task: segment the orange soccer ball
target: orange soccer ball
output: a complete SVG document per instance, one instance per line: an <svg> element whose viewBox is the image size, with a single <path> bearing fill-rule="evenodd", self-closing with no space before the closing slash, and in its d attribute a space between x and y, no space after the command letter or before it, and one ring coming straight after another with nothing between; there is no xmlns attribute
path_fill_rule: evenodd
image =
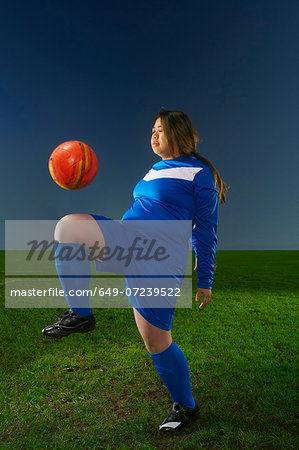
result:
<svg viewBox="0 0 299 450"><path fill-rule="evenodd" d="M50 157L49 162L49 169L51 176L56 183L61 187L68 190L76 190L84 188L94 180L98 170L98 163L96 155L88 145L79 141L67 141L55 148Z"/></svg>

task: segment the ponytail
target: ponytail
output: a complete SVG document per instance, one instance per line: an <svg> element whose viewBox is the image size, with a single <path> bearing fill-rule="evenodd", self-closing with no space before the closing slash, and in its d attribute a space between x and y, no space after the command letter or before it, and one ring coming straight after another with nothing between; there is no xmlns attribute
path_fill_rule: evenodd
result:
<svg viewBox="0 0 299 450"><path fill-rule="evenodd" d="M230 186L226 184L215 167L212 164L209 160L202 156L198 154L196 150L188 155L193 156L197 159L201 161L211 169L214 179L216 187L218 191L218 202L219 204L224 203L226 203L226 194Z"/></svg>

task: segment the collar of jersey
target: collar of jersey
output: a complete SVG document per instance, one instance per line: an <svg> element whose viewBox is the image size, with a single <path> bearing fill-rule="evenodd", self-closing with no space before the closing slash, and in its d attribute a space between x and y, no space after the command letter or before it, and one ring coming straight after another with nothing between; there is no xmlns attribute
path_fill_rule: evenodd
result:
<svg viewBox="0 0 299 450"><path fill-rule="evenodd" d="M170 163L174 161L190 161L190 158L197 160L195 157L191 156L181 156L172 159L162 160L162 159L154 164L153 167L153 168L157 168L156 167L164 164L165 163Z"/></svg>

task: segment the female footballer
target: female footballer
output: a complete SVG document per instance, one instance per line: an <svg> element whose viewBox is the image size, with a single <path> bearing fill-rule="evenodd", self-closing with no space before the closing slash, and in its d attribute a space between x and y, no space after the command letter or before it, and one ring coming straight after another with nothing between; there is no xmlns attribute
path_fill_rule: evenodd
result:
<svg viewBox="0 0 299 450"><path fill-rule="evenodd" d="M177 220L192 221L193 227L191 238L196 257L196 269L198 277L196 301L200 302L200 308L204 308L211 299L215 255L217 240L218 205L226 201L226 192L228 188L217 171L209 161L197 153L198 136L188 116L184 112L161 109L152 128L151 144L153 152L161 158L134 188L134 201L131 207L122 217L122 223L127 220ZM187 360L179 346L172 340L171 329L174 312L174 308L133 307L136 324L161 379L167 388L173 401L171 412L159 426L159 430L166 432L173 432L180 429L199 418L199 407L192 394ZM69 289L75 287L76 277L84 275L85 286L88 290L90 271L90 260L80 258L69 261L62 258L56 258L56 266L70 309L65 312L57 322L44 328L42 332L45 336L60 338L75 332L86 332L95 329L95 319L88 301L68 296ZM82 214L73 214L63 217L58 223L55 230L56 255L66 244L76 252L80 248L91 249L96 241L101 249L118 237L121 224L117 223L115 231L104 224L111 225L111 220L101 216ZM97 271L101 268L101 261L95 261ZM73 277L63 277L71 273Z"/></svg>

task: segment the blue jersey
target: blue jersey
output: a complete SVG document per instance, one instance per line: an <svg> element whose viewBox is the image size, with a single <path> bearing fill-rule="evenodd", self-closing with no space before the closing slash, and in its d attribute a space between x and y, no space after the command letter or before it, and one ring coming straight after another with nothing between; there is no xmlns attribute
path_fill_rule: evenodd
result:
<svg viewBox="0 0 299 450"><path fill-rule="evenodd" d="M134 202L128 211L123 215L122 220L192 220L193 227L192 236L192 243L197 259L198 287L208 289L212 287L214 268L214 263L217 240L218 208L218 193L211 170L204 163L192 156L184 156L168 160L162 160L154 164L152 168L135 187L133 192Z"/></svg>

